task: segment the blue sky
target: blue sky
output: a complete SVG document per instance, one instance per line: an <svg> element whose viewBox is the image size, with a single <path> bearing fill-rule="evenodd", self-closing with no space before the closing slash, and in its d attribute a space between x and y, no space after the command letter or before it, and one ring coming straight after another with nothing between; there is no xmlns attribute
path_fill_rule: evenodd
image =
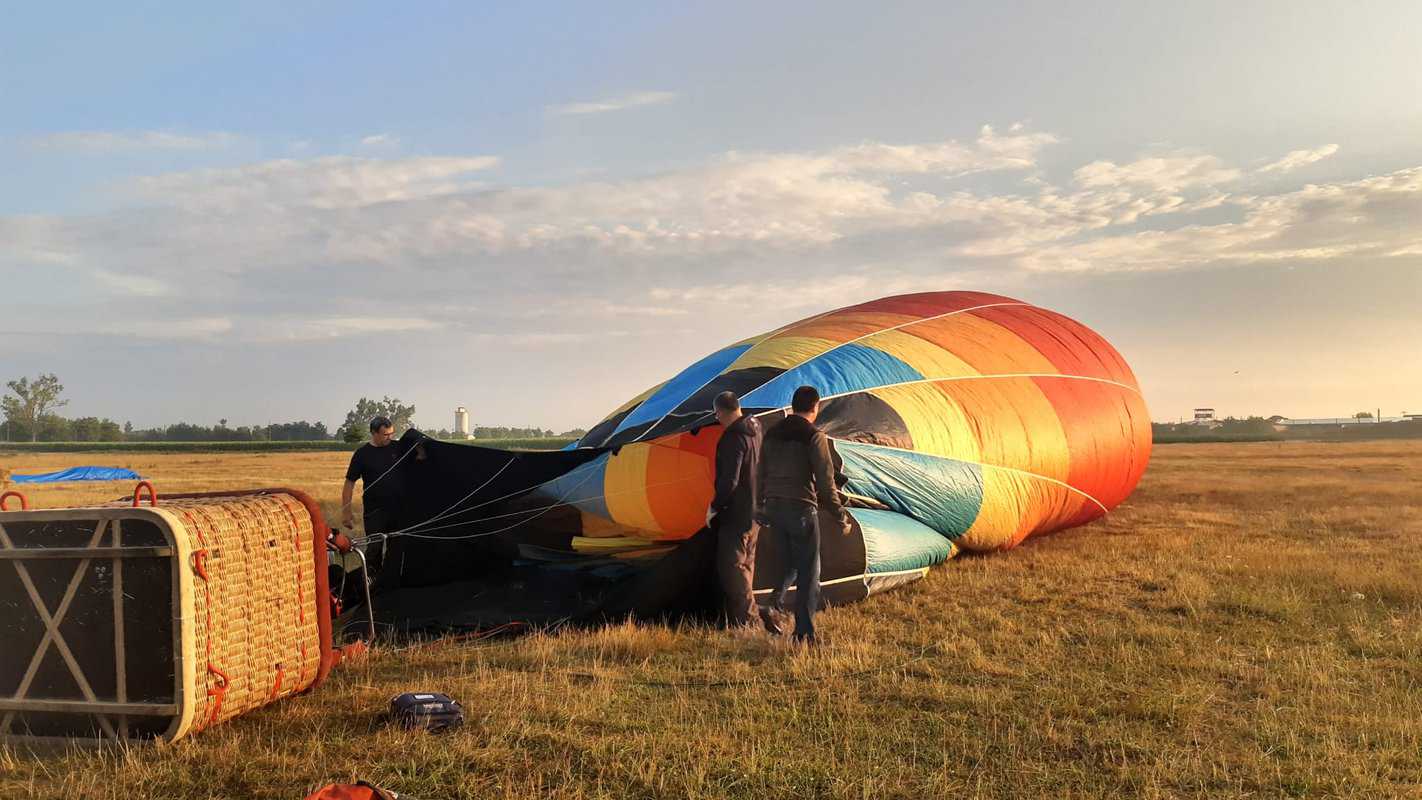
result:
<svg viewBox="0 0 1422 800"><path fill-rule="evenodd" d="M1155 419L1177 418L1199 404L1238 414L1337 415L1367 408L1422 412L1422 321L1422 56L1413 39L1422 15L1415 3L1331 3L1072 4L811 3L431 5L394 9L387 4L37 5L11 10L0 43L0 377L55 371L67 383L71 413L104 415L136 423L339 419L357 396L392 394L416 403L419 423L440 428L462 403L481 424L580 426L719 345L815 312L893 292L959 287L1001 292L1068 313L1108 336L1138 372Z"/></svg>

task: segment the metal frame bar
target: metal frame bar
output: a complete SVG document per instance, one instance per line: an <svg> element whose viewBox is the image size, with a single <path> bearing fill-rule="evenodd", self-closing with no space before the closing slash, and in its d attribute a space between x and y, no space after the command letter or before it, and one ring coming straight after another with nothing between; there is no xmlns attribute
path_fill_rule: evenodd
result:
<svg viewBox="0 0 1422 800"><path fill-rule="evenodd" d="M108 558L112 559L170 557L175 553L172 547L138 547L126 548L115 546L113 547L78 548L26 548L0 549L0 560L76 559ZM119 520L112 520L117 524Z"/></svg>
<svg viewBox="0 0 1422 800"><path fill-rule="evenodd" d="M81 668L60 631L60 627L89 567L90 559L84 557L76 567L60 603L52 615L40 595L25 564L19 560L11 560L12 565L25 588L33 607L46 627L46 631L39 643L24 675L11 700L19 701L24 699L43 659L52 643L60 654L86 701L96 703L97 699ZM87 549L94 550L102 538L109 520L99 519ZM105 733L117 740L118 735L105 715L95 714L96 719ZM0 549L17 550L4 528L0 525ZM0 721L0 733L8 732L16 712L10 709Z"/></svg>
<svg viewBox="0 0 1422 800"><path fill-rule="evenodd" d="M100 713L107 714L139 716L168 716L177 713L177 705L161 703L134 703L97 701L61 700L38 698L14 699L0 698L0 710L11 712L36 711L47 712L64 712L90 714Z"/></svg>
<svg viewBox="0 0 1422 800"><path fill-rule="evenodd" d="M350 551L361 561L361 573L367 625L367 641L372 645L376 637L376 630L371 591L371 578L365 553L358 547L353 546ZM345 561L343 556L340 560L342 570L341 585L338 597L344 597L344 590L348 572L345 568ZM344 556L345 554L328 541L327 546L328 552Z"/></svg>

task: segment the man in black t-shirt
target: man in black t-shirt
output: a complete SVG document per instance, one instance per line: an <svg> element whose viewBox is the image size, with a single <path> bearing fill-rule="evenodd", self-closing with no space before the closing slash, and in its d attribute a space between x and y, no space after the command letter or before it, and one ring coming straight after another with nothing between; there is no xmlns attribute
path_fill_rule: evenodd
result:
<svg viewBox="0 0 1422 800"><path fill-rule="evenodd" d="M397 530L402 510L403 486L401 474L394 467L400 461L399 448L394 445L394 430L392 421L388 417L378 416L369 422L371 441L361 446L353 453L345 478L342 494L342 524L348 530L354 529L354 517L352 505L355 483L359 479L362 485L364 535L368 537ZM370 571L373 578L380 578L386 553L382 542L376 542L367 549Z"/></svg>

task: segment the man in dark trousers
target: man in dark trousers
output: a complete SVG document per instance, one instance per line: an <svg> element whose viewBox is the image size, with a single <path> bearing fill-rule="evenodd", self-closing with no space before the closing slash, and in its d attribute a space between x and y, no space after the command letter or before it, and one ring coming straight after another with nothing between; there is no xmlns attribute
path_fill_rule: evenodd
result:
<svg viewBox="0 0 1422 800"><path fill-rule="evenodd" d="M796 574L795 641L806 644L815 644L813 616L818 607L820 590L820 536L818 510L823 507L837 520L840 533L847 535L851 531L848 513L841 502L834 477L834 467L828 439L814 424L819 410L819 394L813 386L801 386L793 393L791 414L771 428L764 436L759 486L762 504L755 518L776 535L788 559L785 575ZM772 600L772 608L780 608L790 581L784 579ZM766 626L774 632L779 628L772 616L762 613Z"/></svg>
<svg viewBox="0 0 1422 800"><path fill-rule="evenodd" d="M754 624L756 605L753 593L753 578L758 530L754 517L758 501L758 478L762 433L758 420L742 414L739 402L734 393L727 391L715 396L713 403L714 412L723 432L716 449L715 494L707 513L707 523L717 534L716 563L719 581L723 591L728 625L738 627Z"/></svg>
<svg viewBox="0 0 1422 800"><path fill-rule="evenodd" d="M398 530L404 488L400 471L393 469L400 459L400 448L394 445L394 427L389 417L377 416L369 423L371 441L358 448L353 454L346 474L342 492L342 525L348 531L354 528L352 501L356 480L362 481L364 536L369 537ZM388 583L384 571L384 562L389 555L382 541L376 541L367 548L371 580L380 585Z"/></svg>

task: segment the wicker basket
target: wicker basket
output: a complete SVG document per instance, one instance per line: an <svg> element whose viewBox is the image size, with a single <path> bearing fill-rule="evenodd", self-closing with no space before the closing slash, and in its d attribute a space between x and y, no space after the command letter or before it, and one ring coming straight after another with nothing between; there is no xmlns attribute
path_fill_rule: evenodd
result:
<svg viewBox="0 0 1422 800"><path fill-rule="evenodd" d="M314 501L298 491L277 489L238 493L171 497L140 506L137 500L101 507L0 513L0 566L0 690L0 737L24 739L177 739L320 683L333 663L325 544L328 530Z"/></svg>

